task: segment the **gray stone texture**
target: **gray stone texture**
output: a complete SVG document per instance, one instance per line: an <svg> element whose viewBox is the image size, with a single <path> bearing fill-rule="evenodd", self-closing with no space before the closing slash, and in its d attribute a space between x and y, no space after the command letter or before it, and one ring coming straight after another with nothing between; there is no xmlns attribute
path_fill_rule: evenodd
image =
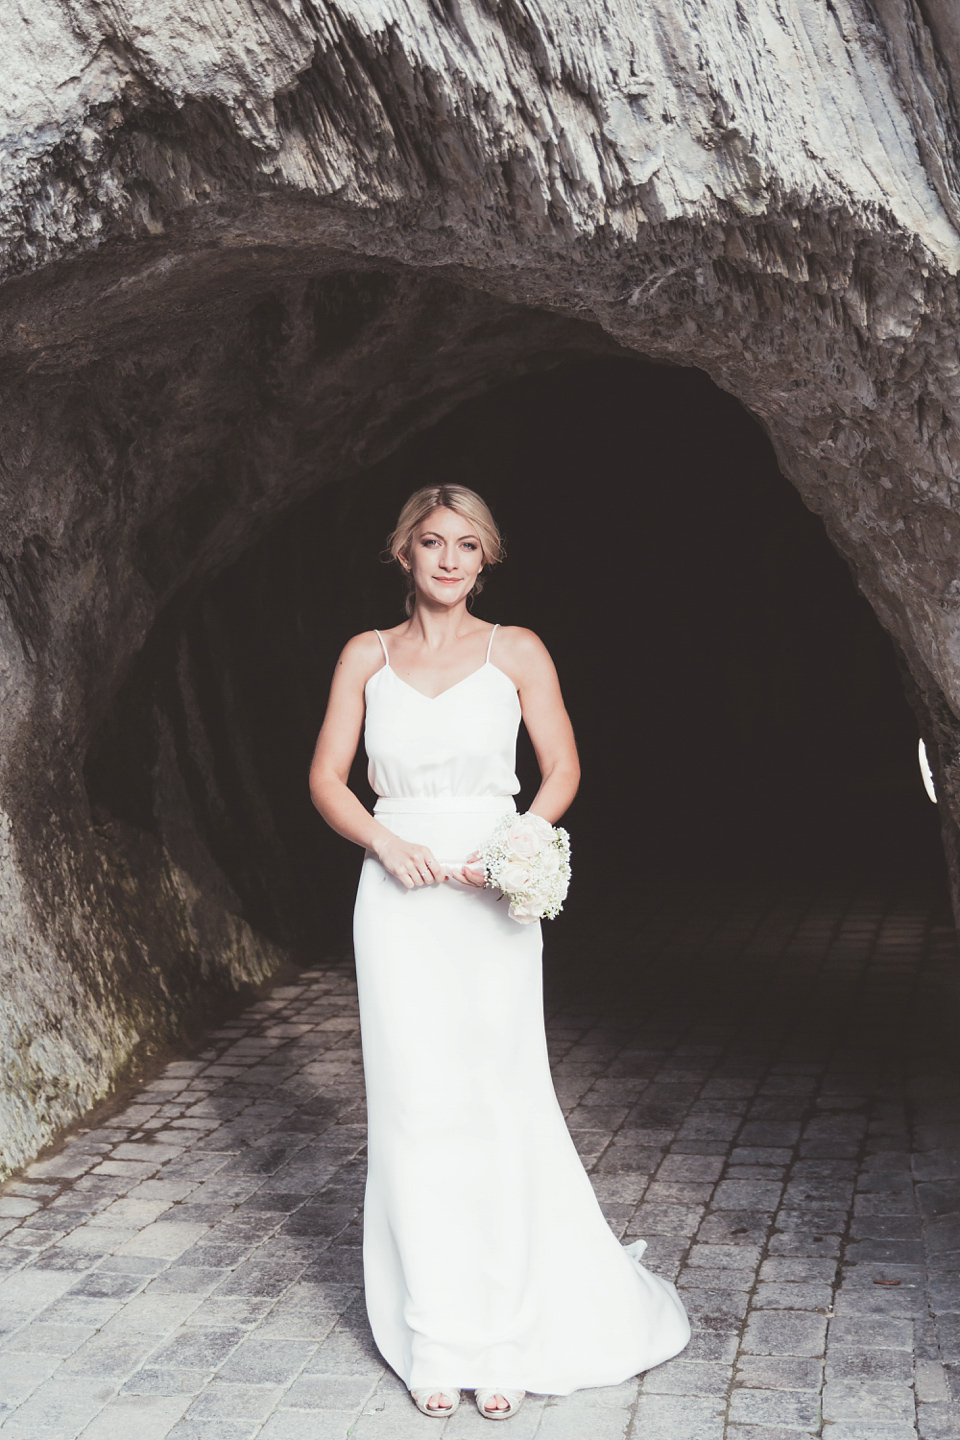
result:
<svg viewBox="0 0 960 1440"><path fill-rule="evenodd" d="M14 0L0 22L3 183L0 193L0 555L0 917L2 921L0 1167L20 1167L101 1098L144 1042L175 1043L201 1003L273 974L295 941L283 921L286 863L264 794L248 783L240 826L264 891L256 926L190 802L191 785L220 807L217 763L183 716L197 714L195 676L171 661L174 688L140 735L119 728L101 744L143 743L151 795L124 793L118 807L91 807L83 762L126 677L177 644L161 618L318 485L372 465L466 397L563 358L632 353L704 370L763 422L788 477L827 527L904 656L940 790L948 854L957 876L960 757L960 601L954 571L960 528L960 372L956 363L960 21L951 0L796 0L745 7L699 0L545 0L540 6L465 0L453 5L210 0L202 7L117 0ZM35 1179L112 1178L127 1186L169 1164L142 1137L162 1132L169 1146L231 1114L202 1100L210 1085L263 1062L231 1052L217 1071L173 1071L136 1101L144 1132L120 1155L104 1137L45 1161ZM718 1214L850 1202L852 1184L824 1167L758 1175L757 1158L735 1161L718 1184L669 1168L650 1188L651 1204L709 1204ZM793 1149L805 1124L798 1161L857 1160L860 1119L809 1115L810 1075L786 1076L736 1136L740 1150ZM577 1136L602 1176L652 1174L659 1143L606 1129L635 1097L584 1096ZM714 1090L689 1114L698 1079L653 1077L649 1130L719 1114L731 1135L737 1094ZM241 1153L220 1164L215 1132L176 1176L275 1174L290 1155ZM943 1175L928 1175L917 1201L942 1255L960 1249ZM118 1233L70 1241L88 1255L124 1244ZM11 1223L12 1248L52 1244ZM880 1236L862 1237L879 1264L894 1260ZM783 1253L830 1242L789 1238ZM174 1237L155 1231L151 1254Z"/></svg>
<svg viewBox="0 0 960 1440"><path fill-rule="evenodd" d="M784 900L700 896L697 916L675 895L646 903L620 969L588 992L576 965L548 959L550 1045L558 1093L569 1117L589 1116L591 1178L617 1234L648 1237L650 1267L676 1277L694 1325L683 1355L621 1386L527 1401L509 1432L522 1440L851 1440L958 1440L960 1291L954 1261L927 1239L945 1217L960 1144L960 1103L950 1014L956 998L956 940L940 914L857 893ZM0 1241L0 1433L11 1440L117 1440L127 1435L182 1440L445 1436L457 1440L485 1433L470 1397L449 1422L424 1421L379 1356L367 1329L357 1266L363 1186L362 1082L354 982L349 966L328 965L278 988L205 1039L200 1056L168 1063L135 1097L46 1160L5 1185L0 1198L12 1227ZM783 1171L788 1187L779 1205L727 1209L725 1187L731 1170L770 1162ZM817 1204L795 1209L788 1186L813 1175L806 1137L841 1131L858 1136L851 1161L816 1160ZM187 1075L198 1095L144 1137L143 1124L158 1112L142 1098ZM885 1229L922 1247L923 1264L863 1257L862 1237ZM94 1175L75 1165L95 1133L107 1159L149 1149L151 1159L132 1171ZM822 1001L836 973L856 973L861 1010L826 1020ZM639 1133L657 1156L643 1172L603 1168L609 1149ZM671 1124L647 1122L680 1070L684 1092ZM783 1094L804 1096L795 1123L755 1119ZM887 964L907 934L911 969L892 987ZM214 1132L175 1126L199 1111L214 1121ZM894 1194L891 1216L859 1202ZM943 1187L924 1211L923 1186ZM32 1227L36 1243L13 1243Z"/></svg>

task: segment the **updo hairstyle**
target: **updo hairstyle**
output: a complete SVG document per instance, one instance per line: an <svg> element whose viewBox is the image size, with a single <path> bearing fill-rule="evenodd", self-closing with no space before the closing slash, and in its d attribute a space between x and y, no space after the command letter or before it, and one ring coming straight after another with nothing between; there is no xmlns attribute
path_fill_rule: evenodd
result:
<svg viewBox="0 0 960 1440"><path fill-rule="evenodd" d="M442 484L423 487L410 496L401 510L396 527L389 537L384 558L400 563L401 557L409 560L409 550L416 530L438 507L446 508L468 520L480 540L484 567L491 566L501 561L505 555L503 540L489 507L475 491L459 484ZM408 616L413 612L415 592L412 574L401 566L407 589L405 611ZM483 583L483 570L478 575L470 595L480 594Z"/></svg>

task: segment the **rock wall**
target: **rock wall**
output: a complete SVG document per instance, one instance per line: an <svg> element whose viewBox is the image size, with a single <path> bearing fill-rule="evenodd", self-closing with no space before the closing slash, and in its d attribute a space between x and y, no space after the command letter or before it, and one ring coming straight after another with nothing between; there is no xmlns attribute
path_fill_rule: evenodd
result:
<svg viewBox="0 0 960 1440"><path fill-rule="evenodd" d="M130 716L154 779L148 795L104 802L103 723L132 668L175 640L177 607L290 505L330 479L350 475L485 386L571 356L628 351L705 370L764 423L787 475L818 514L900 649L938 776L947 848L960 894L960 592L955 559L960 531L960 357L958 351L960 18L950 0L715 0L581 1L213 0L186 8L153 0L19 0L3 17L0 215L0 787L4 946L2 1164L18 1165L96 1098L139 1045L176 1032L199 995L257 980L293 941L264 916L253 926L197 821L196 789L216 794L215 761L186 659L175 696L133 686Z"/></svg>

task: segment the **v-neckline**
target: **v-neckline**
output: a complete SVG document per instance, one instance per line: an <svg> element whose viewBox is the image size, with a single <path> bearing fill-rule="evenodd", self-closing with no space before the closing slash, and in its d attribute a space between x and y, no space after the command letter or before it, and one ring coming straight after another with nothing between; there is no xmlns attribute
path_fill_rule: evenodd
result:
<svg viewBox="0 0 960 1440"><path fill-rule="evenodd" d="M398 682L425 700L432 703L454 690L490 666L492 662L488 660L453 685L447 687L436 695L432 696L425 694L400 677L388 660L381 669L389 669Z"/></svg>

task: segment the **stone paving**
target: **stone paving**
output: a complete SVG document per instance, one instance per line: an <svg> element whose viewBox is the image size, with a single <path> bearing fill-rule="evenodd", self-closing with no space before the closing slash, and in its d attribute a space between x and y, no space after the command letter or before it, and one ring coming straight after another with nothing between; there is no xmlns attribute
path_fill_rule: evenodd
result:
<svg viewBox="0 0 960 1440"><path fill-rule="evenodd" d="M568 934L550 969L548 1016L558 1091L604 1209L619 1235L649 1238L648 1264L679 1282L694 1325L694 1341L681 1357L619 1387L529 1401L511 1424L514 1440L896 1440L960 1438L960 1122L956 1062L956 942L949 918L934 905L840 891L797 898L690 896L666 890L640 903L634 924L580 945ZM419 1416L370 1343L359 1286L364 1123L355 987L346 962L312 969L210 1035L205 1049L168 1065L128 1105L4 1186L0 1198L0 1428L5 1440L326 1440L472 1436L488 1428L471 1403L446 1422Z"/></svg>

